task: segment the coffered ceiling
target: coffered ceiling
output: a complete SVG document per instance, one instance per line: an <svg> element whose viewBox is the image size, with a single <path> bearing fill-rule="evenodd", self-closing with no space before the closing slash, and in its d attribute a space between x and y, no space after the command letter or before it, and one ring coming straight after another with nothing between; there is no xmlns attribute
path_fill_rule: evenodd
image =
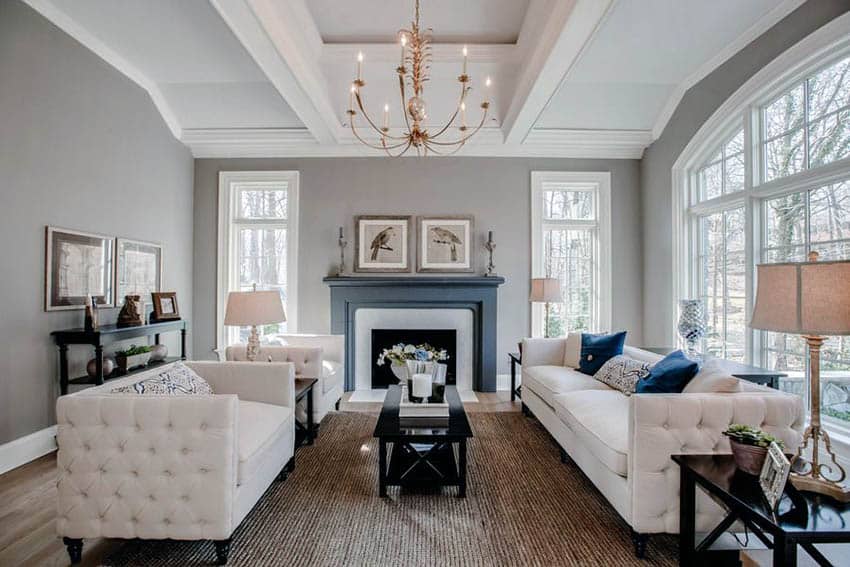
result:
<svg viewBox="0 0 850 567"><path fill-rule="evenodd" d="M390 128L404 123L394 69L401 53L395 35L412 20L414 0L25 0L28 4L148 91L172 132L198 157L382 155L355 142L347 123L348 91L355 74L357 53L364 53L362 96L370 112L378 118L385 104L390 106ZM426 0L422 0L422 26L433 28L433 64L424 95L435 127L457 107L462 45L468 45L473 107L485 98L491 101L490 117L482 131L468 142L461 155L505 155L636 158L658 136L686 90L800 4L802 0ZM489 90L482 85L488 75L494 82Z"/></svg>

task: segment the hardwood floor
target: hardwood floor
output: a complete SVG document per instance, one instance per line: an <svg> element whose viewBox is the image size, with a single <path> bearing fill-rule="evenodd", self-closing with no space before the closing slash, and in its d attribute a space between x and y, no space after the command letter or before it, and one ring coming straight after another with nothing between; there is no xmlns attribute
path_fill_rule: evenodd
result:
<svg viewBox="0 0 850 567"><path fill-rule="evenodd" d="M56 500L56 476L55 453L43 457L0 476L0 566L64 566L69 564L64 544L56 534L55 520ZM509 392L476 393L480 402L464 404L468 412L501 412L520 411L520 401L510 402ZM83 566L98 566L116 547L121 545L121 540L86 540L83 551ZM341 403L341 410L349 411L378 412L381 404L349 402L347 393Z"/></svg>

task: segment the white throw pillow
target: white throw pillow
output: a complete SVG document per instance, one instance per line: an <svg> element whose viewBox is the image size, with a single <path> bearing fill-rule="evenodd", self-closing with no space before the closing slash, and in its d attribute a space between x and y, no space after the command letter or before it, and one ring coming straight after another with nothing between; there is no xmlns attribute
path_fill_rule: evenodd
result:
<svg viewBox="0 0 850 567"><path fill-rule="evenodd" d="M578 369L580 365L582 339L582 335L579 331L578 333L569 333L565 339L564 361L563 365L574 369Z"/></svg>
<svg viewBox="0 0 850 567"><path fill-rule="evenodd" d="M736 393L741 391L740 380L732 376L720 368L719 360L711 359L704 363L700 370L687 384L684 388L682 393L686 394L693 393Z"/></svg>
<svg viewBox="0 0 850 567"><path fill-rule="evenodd" d="M593 377L597 380L628 395L634 393L638 381L648 376L650 372L650 364L646 362L637 360L624 355L617 355L606 361L600 369Z"/></svg>
<svg viewBox="0 0 850 567"><path fill-rule="evenodd" d="M130 385L113 389L110 393L154 394L161 395L212 395L213 391L209 383L188 367L181 362L177 362L165 369L154 377L145 379Z"/></svg>

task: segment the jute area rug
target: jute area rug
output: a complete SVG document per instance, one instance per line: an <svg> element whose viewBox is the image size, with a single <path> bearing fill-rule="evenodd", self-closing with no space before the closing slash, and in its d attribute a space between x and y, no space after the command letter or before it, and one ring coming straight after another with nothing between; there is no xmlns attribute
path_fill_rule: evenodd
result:
<svg viewBox="0 0 850 567"><path fill-rule="evenodd" d="M229 564L236 566L393 566L444 565L471 566L542 565L675 565L677 557L675 537L662 535L651 537L645 560L635 559L629 528L574 464L562 464L553 441L536 421L516 413L469 413L475 437L469 443L469 482L467 499L456 499L454 487L432 494L413 494L390 488L388 500L377 497L377 440L371 438L377 416L361 413L337 413L326 416L316 444L297 451L295 472L284 482L275 482L234 534ZM123 545L106 561L107 565L185 566L214 564L215 555L212 542L132 541Z"/></svg>

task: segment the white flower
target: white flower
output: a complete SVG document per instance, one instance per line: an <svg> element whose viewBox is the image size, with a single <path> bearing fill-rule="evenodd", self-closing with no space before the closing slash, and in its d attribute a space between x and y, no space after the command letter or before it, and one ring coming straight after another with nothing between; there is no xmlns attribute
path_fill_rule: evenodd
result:
<svg viewBox="0 0 850 567"><path fill-rule="evenodd" d="M432 351L428 351L427 354L427 356L428 360L432 360L434 358L434 354Z"/></svg>
<svg viewBox="0 0 850 567"><path fill-rule="evenodd" d="M397 345L393 347L392 351L397 354L402 354L402 347L401 345Z"/></svg>
<svg viewBox="0 0 850 567"><path fill-rule="evenodd" d="M413 354L416 350L416 349L414 345L409 344L404 346L404 353L409 354Z"/></svg>

